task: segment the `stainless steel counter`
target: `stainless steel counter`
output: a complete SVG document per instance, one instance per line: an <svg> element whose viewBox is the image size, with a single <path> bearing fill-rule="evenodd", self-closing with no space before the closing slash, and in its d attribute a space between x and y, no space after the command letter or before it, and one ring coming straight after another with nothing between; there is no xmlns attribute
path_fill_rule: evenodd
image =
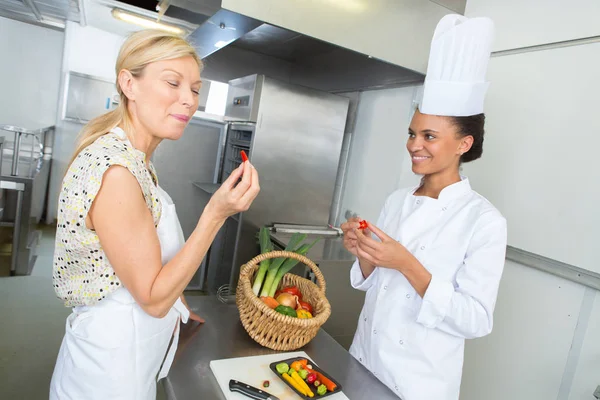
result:
<svg viewBox="0 0 600 400"><path fill-rule="evenodd" d="M182 326L179 347L171 370L165 381L166 394L170 400L195 400L199 399L226 400L209 366L210 360L239 357L272 354L276 352L261 346L250 338L240 323L237 308L234 304L222 304L213 296L185 297L193 310L207 320L203 326L193 322ZM304 351L326 371L335 371L334 375L341 385L346 396L353 400L372 399L382 400L387 399L399 399L395 395L325 332L321 330L309 344L300 350Z"/></svg>

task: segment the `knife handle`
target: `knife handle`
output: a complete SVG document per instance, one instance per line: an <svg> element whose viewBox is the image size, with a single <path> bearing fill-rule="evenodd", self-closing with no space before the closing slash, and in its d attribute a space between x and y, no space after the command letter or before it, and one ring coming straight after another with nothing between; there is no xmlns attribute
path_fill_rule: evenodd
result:
<svg viewBox="0 0 600 400"><path fill-rule="evenodd" d="M267 400L270 396L269 394L263 391L251 386L239 381L233 379L229 381L229 387L230 391L234 392L238 392L243 394L253 399L258 400Z"/></svg>

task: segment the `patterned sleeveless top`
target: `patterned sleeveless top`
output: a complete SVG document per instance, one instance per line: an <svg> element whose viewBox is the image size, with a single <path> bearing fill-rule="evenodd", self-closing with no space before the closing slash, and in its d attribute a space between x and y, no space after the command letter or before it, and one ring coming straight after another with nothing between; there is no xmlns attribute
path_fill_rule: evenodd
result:
<svg viewBox="0 0 600 400"><path fill-rule="evenodd" d="M70 166L63 180L61 191L59 197L58 216L53 269L53 283L57 296L62 299L67 307L95 304L120 287L121 283L105 255L96 233L86 227L85 220L91 206L101 186L103 175L110 166L119 165L127 168L138 181L148 208L151 210L155 225L158 226L162 207L158 195L156 172L151 163L147 166L144 153L134 148L120 128L115 128L81 151Z"/></svg>

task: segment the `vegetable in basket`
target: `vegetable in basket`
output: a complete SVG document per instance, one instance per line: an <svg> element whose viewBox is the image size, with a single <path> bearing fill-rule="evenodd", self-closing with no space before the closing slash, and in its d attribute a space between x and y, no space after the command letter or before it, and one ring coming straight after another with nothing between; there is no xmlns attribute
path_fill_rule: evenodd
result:
<svg viewBox="0 0 600 400"><path fill-rule="evenodd" d="M298 298L288 293L281 293L276 299L277 302L282 305L290 307L294 309L298 308L297 307L298 302Z"/></svg>
<svg viewBox="0 0 600 400"><path fill-rule="evenodd" d="M297 316L298 318L303 319L308 319L313 318L312 314L306 310L304 309L298 309L296 310Z"/></svg>
<svg viewBox="0 0 600 400"><path fill-rule="evenodd" d="M253 289L254 294L258 296L260 292L264 278L272 260L268 259L261 261L260 266L258 271L254 282ZM269 230L265 227L261 227L259 234L259 241L261 249L261 254L267 253L273 251L273 245L270 239Z"/></svg>
<svg viewBox="0 0 600 400"><path fill-rule="evenodd" d="M271 261L266 272L266 276L264 280L257 283L257 280L255 280L254 286L262 285L262 289L260 293L260 297L273 297L277 288L277 284L274 291L270 290L274 281L278 271L287 259L288 258L282 257L271 260ZM298 252L302 246L299 245L306 239L307 235L296 233L292 235L284 251L294 252ZM261 230L265 229L268 235L268 228L261 228Z"/></svg>
<svg viewBox="0 0 600 400"><path fill-rule="evenodd" d="M281 314L296 318L298 316L297 315L296 311L292 308L287 306L280 305L275 308L275 311Z"/></svg>
<svg viewBox="0 0 600 400"><path fill-rule="evenodd" d="M300 301L302 300L302 295L299 289L295 286L288 286L286 287L281 289L280 292L283 293L288 293L294 296L297 296Z"/></svg>
<svg viewBox="0 0 600 400"><path fill-rule="evenodd" d="M260 299L269 307L272 309L275 309L280 303L275 299L271 297L261 297Z"/></svg>
<svg viewBox="0 0 600 400"><path fill-rule="evenodd" d="M297 309L303 309L307 311L311 314L315 313L314 312L312 305L307 302L301 300L298 302Z"/></svg>
<svg viewBox="0 0 600 400"><path fill-rule="evenodd" d="M282 280L283 276L299 263L299 261L291 258L287 258L283 263L276 272L272 267L269 270L263 291L269 284L271 285L267 295L273 297L281 280ZM301 255L306 255L311 248L319 241L318 237L316 240L309 244L304 244L299 247L295 252ZM269 279L272 271L274 275L272 279Z"/></svg>

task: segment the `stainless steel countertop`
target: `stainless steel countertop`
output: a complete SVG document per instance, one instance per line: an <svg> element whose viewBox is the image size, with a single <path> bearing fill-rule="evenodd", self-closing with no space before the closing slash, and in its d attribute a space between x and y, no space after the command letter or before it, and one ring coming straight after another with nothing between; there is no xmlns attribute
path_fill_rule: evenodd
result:
<svg viewBox="0 0 600 400"><path fill-rule="evenodd" d="M311 249L307 255L307 257L316 263L327 261L354 261L356 258L343 247L343 236L332 236L314 235L308 234L306 242L310 242L319 237L321 238L317 244ZM271 233L271 239L284 249L292 235L289 233Z"/></svg>
<svg viewBox="0 0 600 400"><path fill-rule="evenodd" d="M226 400L209 366L210 360L271 354L276 352L261 346L250 338L240 323L236 304L222 304L213 296L186 296L187 301L191 309L207 320L204 326L192 321L182 326L179 345L171 370L165 381L166 394L170 400L195 400L199 399ZM331 372L341 385L346 396L352 400L373 399L382 400L399 398L385 386L324 331L320 330L316 337L302 349L323 369Z"/></svg>

